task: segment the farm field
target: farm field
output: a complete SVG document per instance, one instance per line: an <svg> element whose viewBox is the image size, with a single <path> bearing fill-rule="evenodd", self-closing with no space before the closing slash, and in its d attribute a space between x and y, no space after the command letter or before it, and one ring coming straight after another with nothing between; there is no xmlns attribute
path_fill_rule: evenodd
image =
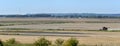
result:
<svg viewBox="0 0 120 46"><path fill-rule="evenodd" d="M120 29L120 19L92 19L88 18L90 19L82 18L77 19L71 18L72 19L68 18L64 19L66 18L0 18L0 35L1 33L0 38L1 40L6 41L7 39L14 38L18 41L20 41L22 43L32 43L36 41L38 39L42 37L44 37L49 40L52 41L54 41L59 38L65 39L65 40L70 38L73 37L78 39L80 43L80 44L93 45L100 45L102 44L104 46L115 46L113 45L119 46L120 44L120 35L119 37L120 33L119 30L118 31L118 32L101 31L99 30L103 28L101 27L109 27L109 29L114 29ZM13 35L8 35L11 34Z"/></svg>
<svg viewBox="0 0 120 46"><path fill-rule="evenodd" d="M109 27L111 29L119 29L120 25L119 23L120 23L120 21L119 21L120 19L85 19L86 18L80 19L82 18L78 19L73 19L67 18L69 19L61 18L0 18L0 26L1 24L0 28L1 30L4 29L12 28L19 29L24 29L28 30L26 29L40 30L99 30L103 27Z"/></svg>
<svg viewBox="0 0 120 46"><path fill-rule="evenodd" d="M69 30L98 30L103 28L101 27L110 27L112 29L119 29L120 25L120 23L64 23L62 24L37 24L25 25L21 25L7 26L1 26L0 28L23 28L28 29L41 30L55 30L59 29L58 30L60 29L63 30L61 29L66 30L64 29Z"/></svg>

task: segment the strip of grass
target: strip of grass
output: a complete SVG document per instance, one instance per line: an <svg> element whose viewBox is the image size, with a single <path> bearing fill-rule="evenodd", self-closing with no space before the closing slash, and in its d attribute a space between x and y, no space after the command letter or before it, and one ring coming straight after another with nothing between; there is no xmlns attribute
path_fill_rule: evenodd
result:
<svg viewBox="0 0 120 46"><path fill-rule="evenodd" d="M22 28L0 28L0 30L30 30L32 29Z"/></svg>
<svg viewBox="0 0 120 46"><path fill-rule="evenodd" d="M2 21L1 23L0 21L0 26L7 26L20 25L24 25L37 24L55 24L68 23L73 23L75 22L70 22L58 21Z"/></svg>

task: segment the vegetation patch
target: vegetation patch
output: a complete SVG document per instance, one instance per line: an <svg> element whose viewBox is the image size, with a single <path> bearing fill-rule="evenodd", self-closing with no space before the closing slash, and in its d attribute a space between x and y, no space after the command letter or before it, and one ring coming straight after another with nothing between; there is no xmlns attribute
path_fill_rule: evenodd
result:
<svg viewBox="0 0 120 46"><path fill-rule="evenodd" d="M66 40L60 39L61 38L54 40L56 41L50 42L52 41L45 39L47 38L40 38L34 42L29 44L25 43L20 43L22 42L17 41L13 38L7 40L5 41L1 41L0 39L0 46L119 46L119 44L113 44L115 43L109 44L102 44L100 43L92 45L84 44L80 44L80 42L75 38L70 38Z"/></svg>
<svg viewBox="0 0 120 46"><path fill-rule="evenodd" d="M22 28L0 28L0 30L30 30L32 29Z"/></svg>

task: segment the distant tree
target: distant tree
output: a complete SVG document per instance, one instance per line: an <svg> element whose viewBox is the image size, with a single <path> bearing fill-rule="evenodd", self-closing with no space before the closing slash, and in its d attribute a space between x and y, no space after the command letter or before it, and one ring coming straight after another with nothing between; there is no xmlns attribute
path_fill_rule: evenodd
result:
<svg viewBox="0 0 120 46"><path fill-rule="evenodd" d="M47 46L51 45L51 42L50 41L45 39L46 38L41 38L35 42L34 45L37 46Z"/></svg>

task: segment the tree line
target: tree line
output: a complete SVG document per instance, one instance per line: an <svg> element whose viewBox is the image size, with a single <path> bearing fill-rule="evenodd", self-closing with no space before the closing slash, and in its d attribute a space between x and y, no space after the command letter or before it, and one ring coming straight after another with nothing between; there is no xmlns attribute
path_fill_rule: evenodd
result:
<svg viewBox="0 0 120 46"><path fill-rule="evenodd" d="M58 13L54 14L56 13L50 13L52 14L48 13L50 14L45 13L47 14L43 13L45 14L31 14L19 15L21 14L13 15L0 15L0 17L9 17L14 18L15 17L24 18L33 17L31 18L42 17L47 17L60 18L120 18L120 14L100 14L86 13Z"/></svg>

